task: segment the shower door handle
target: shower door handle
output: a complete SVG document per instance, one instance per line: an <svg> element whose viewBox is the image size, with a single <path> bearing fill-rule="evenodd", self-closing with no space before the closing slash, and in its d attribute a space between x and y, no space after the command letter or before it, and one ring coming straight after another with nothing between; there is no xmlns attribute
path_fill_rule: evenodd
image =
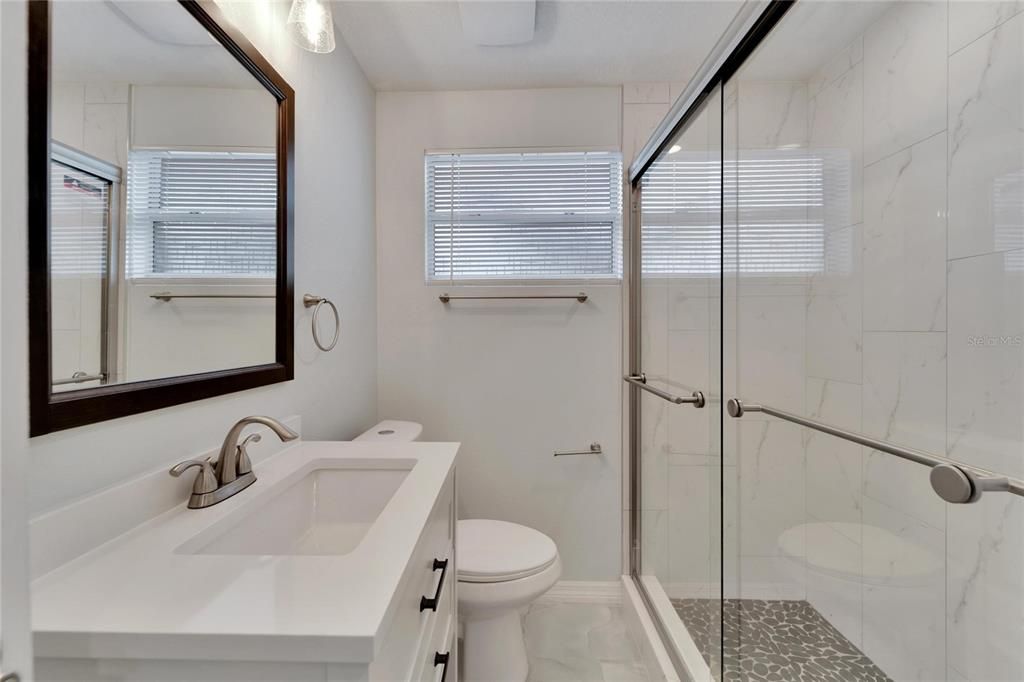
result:
<svg viewBox="0 0 1024 682"><path fill-rule="evenodd" d="M700 391L695 391L689 396L678 396L667 392L649 385L645 373L640 373L633 375L627 375L623 377L626 382L652 394L664 400L677 404L691 404L696 408L703 408L706 403L704 394Z"/></svg>

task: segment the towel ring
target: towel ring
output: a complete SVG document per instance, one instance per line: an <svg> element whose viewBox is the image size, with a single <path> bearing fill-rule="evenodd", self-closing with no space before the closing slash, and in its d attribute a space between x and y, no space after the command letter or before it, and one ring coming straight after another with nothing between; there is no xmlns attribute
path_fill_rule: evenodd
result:
<svg viewBox="0 0 1024 682"><path fill-rule="evenodd" d="M336 345L340 334L340 317L337 308L333 302L326 298L306 293L303 297L303 305L307 308L313 307L314 309L311 323L313 340L317 347L321 350L327 352L331 351ZM321 308L324 304L328 305L331 309L333 313L335 324L335 329L333 337L329 344L326 347L320 340L318 329L318 318Z"/></svg>

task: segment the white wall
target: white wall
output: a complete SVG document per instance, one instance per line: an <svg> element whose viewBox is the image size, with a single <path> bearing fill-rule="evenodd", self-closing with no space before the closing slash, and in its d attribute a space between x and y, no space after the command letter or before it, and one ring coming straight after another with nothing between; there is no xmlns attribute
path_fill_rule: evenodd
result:
<svg viewBox="0 0 1024 682"><path fill-rule="evenodd" d="M376 417L376 316L373 214L374 170L374 93L343 42L331 55L314 55L295 48L283 33L286 6L270 2L242 3L229 9L247 35L296 90L296 178L295 243L296 287L296 381L57 433L29 440L27 436L27 310L25 258L27 228L23 212L5 212L2 234L3 278L2 350L4 463L25 456L30 465L30 508L34 515L216 445L234 420L249 414L302 415L304 438L349 438L373 423ZM306 291L329 296L339 302L344 328L338 347L328 355L315 350L309 332L309 314L298 301ZM23 196L27 188L23 169L4 164L4 195ZM21 119L4 117L4 143L25 144ZM4 95L4 104L20 98L24 88L15 83ZM5 33L4 56L18 48L18 40L8 41Z"/></svg>
<svg viewBox="0 0 1024 682"><path fill-rule="evenodd" d="M2 637L2 663L5 670L17 671L25 679L31 679L32 665L29 595L29 551L28 528L29 504L29 458L24 443L27 422L26 403L27 385L24 367L27 348L25 344L25 212L27 208L25 139L27 131L25 110L26 74L26 4L22 2L0 3L0 85L6 94L0 99L0 255L0 385L11 388L0 389L0 512L0 633ZM16 430L8 427L16 423L21 427ZM8 358L19 358L21 362L11 362ZM14 310L21 314L15 320Z"/></svg>
<svg viewBox="0 0 1024 682"><path fill-rule="evenodd" d="M379 416L416 420L425 424L424 438L462 441L459 466L460 518L495 518L526 524L549 534L558 544L564 565L564 580L611 579L620 573L621 481L620 440L621 308L620 285L569 284L550 291L587 290L589 302L464 302L443 306L436 297L447 287L425 285L423 156L425 150L565 147L619 149L621 112L619 87L488 92L378 93L377 106L378 337L379 341L378 404ZM553 450L584 448L594 440L602 443L604 455L553 458Z"/></svg>

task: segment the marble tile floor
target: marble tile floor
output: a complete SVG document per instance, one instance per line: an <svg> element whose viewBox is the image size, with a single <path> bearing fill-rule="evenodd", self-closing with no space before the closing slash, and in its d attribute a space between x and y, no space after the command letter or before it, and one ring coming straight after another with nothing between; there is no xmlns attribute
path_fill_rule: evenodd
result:
<svg viewBox="0 0 1024 682"><path fill-rule="evenodd" d="M834 627L808 601L729 599L720 607L718 599L678 599L671 602L706 660L715 670L721 666L711 662L718 657L718 622L721 617L725 625L725 680L751 682L891 682L890 678Z"/></svg>
<svg viewBox="0 0 1024 682"><path fill-rule="evenodd" d="M526 646L530 668L528 682L650 682L650 678L642 662L639 647L630 639L625 626L622 607L599 604L540 602L530 606L523 619Z"/></svg>

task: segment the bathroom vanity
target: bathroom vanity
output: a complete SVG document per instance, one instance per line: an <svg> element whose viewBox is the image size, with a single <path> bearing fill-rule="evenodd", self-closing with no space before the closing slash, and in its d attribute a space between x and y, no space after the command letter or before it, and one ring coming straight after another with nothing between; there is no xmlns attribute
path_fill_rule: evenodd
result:
<svg viewBox="0 0 1024 682"><path fill-rule="evenodd" d="M38 579L33 586L33 626L38 678L51 681L260 680L456 680L456 616L454 467L457 443L300 442L255 467L256 482L235 496L207 509L195 510L179 506Z"/></svg>

